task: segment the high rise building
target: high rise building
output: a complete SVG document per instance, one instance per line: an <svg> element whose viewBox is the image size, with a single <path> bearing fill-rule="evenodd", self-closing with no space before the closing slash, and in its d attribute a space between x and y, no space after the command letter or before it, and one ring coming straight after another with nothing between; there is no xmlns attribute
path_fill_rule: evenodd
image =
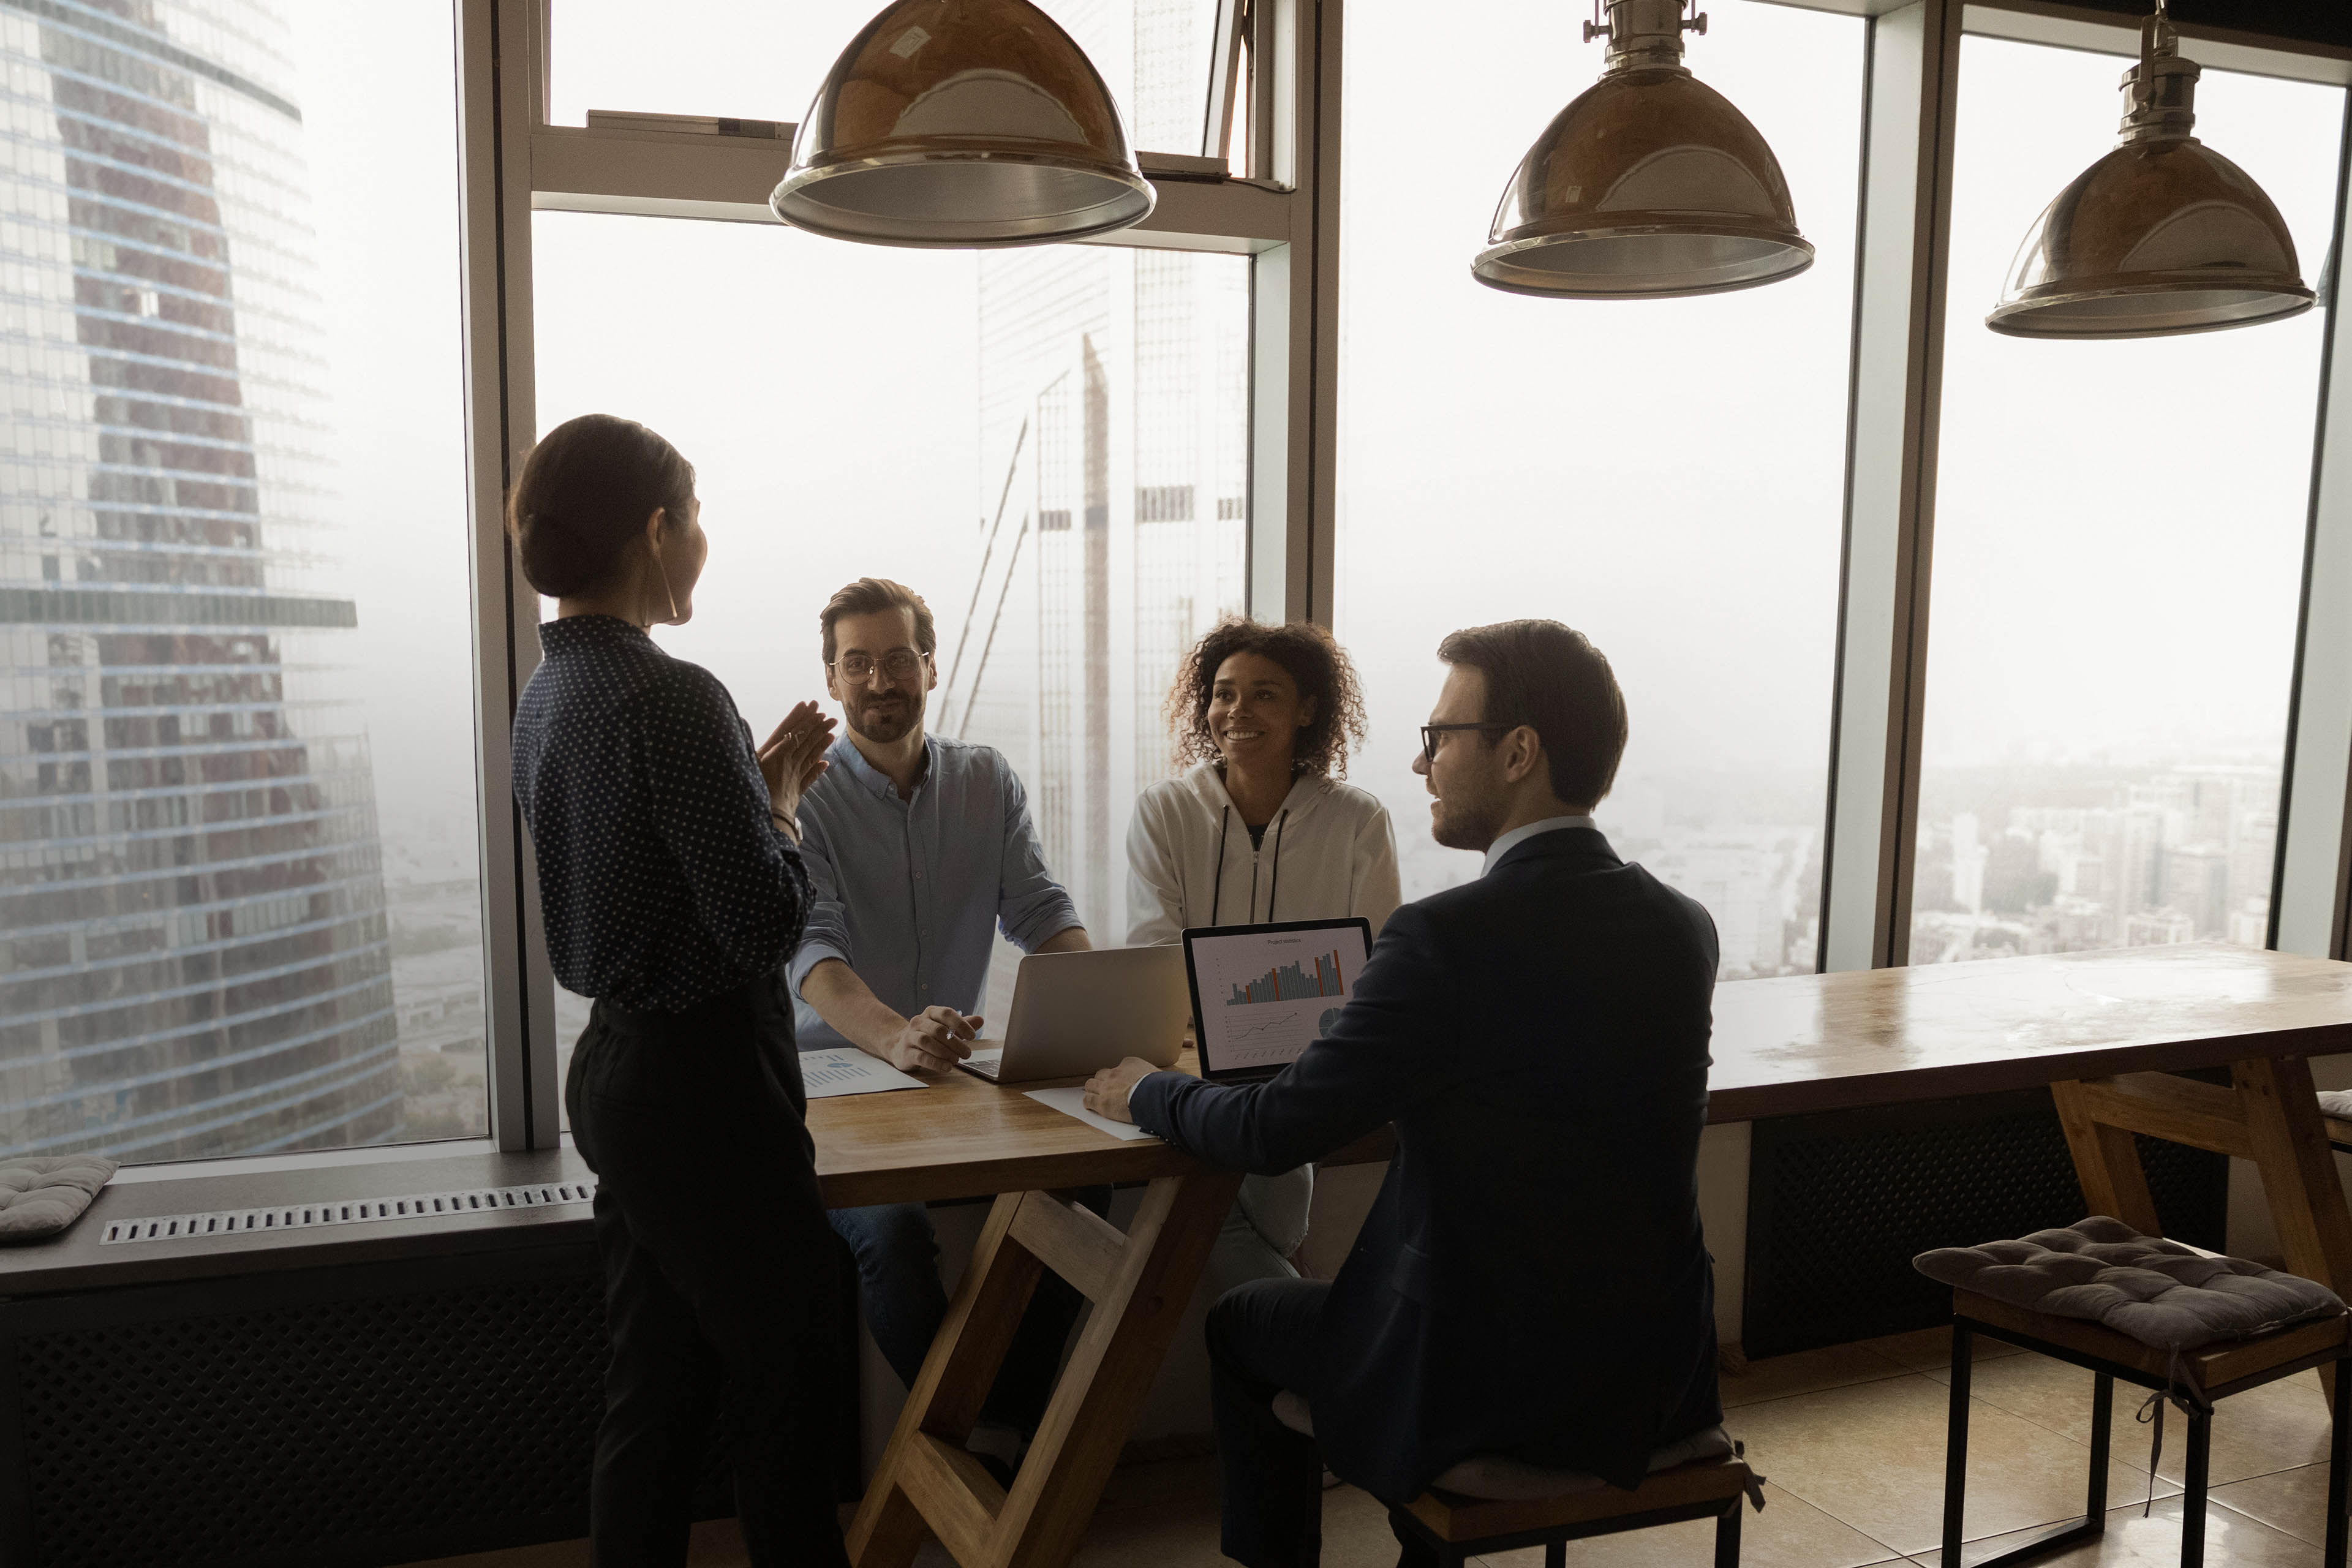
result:
<svg viewBox="0 0 2352 1568"><path fill-rule="evenodd" d="M47 0L0 9L11 109L0 222L0 304L7 311L6 453L0 464L0 633L7 690L0 742L0 1154L97 1150L140 1161L381 1141L401 1126L396 1023L367 744L327 672L337 632L356 619L328 577L320 331L298 106L289 96L285 16L255 0Z"/></svg>
<svg viewBox="0 0 2352 1568"><path fill-rule="evenodd" d="M933 603L969 608L961 628L944 614L940 728L999 747L1026 781L1050 869L1069 889L1087 927L1116 941L1126 931L1125 826L1137 792L1175 770L1162 708L1183 651L1217 619L1245 605L1249 262L1244 258L1095 246L1064 246L985 254L979 259L981 528L962 579ZM1186 150L1197 146L1210 11L1190 0L1132 0L1131 11L1099 4L1060 8L1118 92L1139 146ZM1133 70L1121 70L1114 49L1131 53Z"/></svg>

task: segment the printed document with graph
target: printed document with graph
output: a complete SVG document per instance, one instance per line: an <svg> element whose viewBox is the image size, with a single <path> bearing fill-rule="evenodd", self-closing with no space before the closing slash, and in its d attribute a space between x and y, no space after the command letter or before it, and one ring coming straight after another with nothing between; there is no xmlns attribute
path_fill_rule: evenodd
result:
<svg viewBox="0 0 2352 1568"><path fill-rule="evenodd" d="M1370 929L1365 920L1350 920L1187 930L1184 936L1202 1077L1214 1080L1273 1076L1326 1032L1350 994L1370 951Z"/></svg>

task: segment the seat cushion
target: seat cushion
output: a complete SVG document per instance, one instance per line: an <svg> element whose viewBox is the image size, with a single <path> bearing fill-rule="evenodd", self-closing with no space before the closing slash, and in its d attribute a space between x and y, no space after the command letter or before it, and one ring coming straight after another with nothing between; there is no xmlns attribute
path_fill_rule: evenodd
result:
<svg viewBox="0 0 2352 1568"><path fill-rule="evenodd" d="M1505 1455L1470 1457L1447 1469L1431 1483L1432 1489L1479 1500L1515 1500L1569 1495L1605 1486L1602 1479L1584 1472L1536 1466ZM1654 1449L1647 1468L1652 1474L1687 1464L1717 1460L1733 1455L1735 1446L1723 1427L1717 1425ZM1285 1426L1305 1435L1313 1436L1312 1412L1304 1398L1287 1390L1278 1393L1272 1403L1275 1415Z"/></svg>
<svg viewBox="0 0 2352 1568"><path fill-rule="evenodd" d="M2352 1121L2352 1091L2321 1090L2316 1095L2323 1115Z"/></svg>
<svg viewBox="0 0 2352 1568"><path fill-rule="evenodd" d="M21 1158L0 1162L0 1245L37 1240L62 1232L86 1209L94 1195L119 1169L114 1162L89 1155Z"/></svg>
<svg viewBox="0 0 2352 1568"><path fill-rule="evenodd" d="M2174 1352L2260 1335L2291 1324L2345 1312L2344 1301L2321 1284L2245 1260L2206 1254L2162 1238L2147 1237L2109 1216L2090 1216L2074 1226L2038 1232L2023 1238L1927 1251L1914 1258L1915 1268L1943 1284L1985 1295L2031 1311L2095 1321L2150 1346Z"/></svg>

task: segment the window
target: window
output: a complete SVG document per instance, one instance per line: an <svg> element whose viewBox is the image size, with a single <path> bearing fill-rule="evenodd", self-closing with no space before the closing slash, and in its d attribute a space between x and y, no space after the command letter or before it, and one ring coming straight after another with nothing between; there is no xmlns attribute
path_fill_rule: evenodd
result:
<svg viewBox="0 0 2352 1568"><path fill-rule="evenodd" d="M2184 337L2084 342L2016 340L1983 329L2019 242L2043 205L2116 142L2121 58L1971 36L1963 44L1911 963L2214 939L2265 945L2325 318L2319 310L2283 323ZM2306 281L2315 281L2329 247L2344 95L2340 89L2206 69L2198 94L2199 136L2243 167L2274 199L2294 232Z"/></svg>
<svg viewBox="0 0 2352 1568"><path fill-rule="evenodd" d="M8 443L0 482L0 1155L92 1152L144 1162L478 1133L487 1124L458 306L452 41L446 12L160 0L136 8L61 0L0 17L11 100L0 277L13 322L5 365Z"/></svg>
<svg viewBox="0 0 2352 1568"><path fill-rule="evenodd" d="M789 5L736 0L666 0L656 12L639 0L553 0L551 25L551 119L557 124L583 124L590 110L800 121L843 48L882 7L882 0L796 0ZM1217 12L1215 0L1050 0L1042 7L1079 43L1113 90L1134 147L1179 153L1199 153Z"/></svg>
<svg viewBox="0 0 2352 1568"><path fill-rule="evenodd" d="M1394 816L1408 899L1475 876L1480 860L1430 840L1426 791L1408 766L1444 674L1433 650L1449 629L1521 616L1554 617L1587 633L1612 660L1629 703L1632 742L1600 822L1620 852L1700 900L1716 917L1726 977L1813 968L1836 624L1864 26L1858 19L1738 1L1716 6L1711 32L1690 39L1686 64L1749 116L1780 157L1816 264L1796 279L1725 296L1663 301L1589 302L1511 297L1476 285L1468 273L1507 178L1544 124L1601 68L1601 47L1582 47L1571 7L1489 2L1436 28L1411 9L1366 8L1350 16L1347 37L1337 628L1366 683L1372 737L1350 778L1383 797ZM1449 134L1433 139L1411 111L1441 82L1479 83L1446 95Z"/></svg>
<svg viewBox="0 0 2352 1568"><path fill-rule="evenodd" d="M1100 941L1124 941L1126 823L1138 790L1174 771L1160 710L1181 650L1220 616L1243 606L1246 550L1248 262L1244 257L1070 245L979 254L856 247L776 226L542 212L534 221L539 427L596 410L637 417L672 440L695 466L711 553L691 624L655 633L667 650L713 669L761 735L796 701L824 695L817 614L835 588L864 574L899 579L925 596L936 617L940 684L928 703L930 730L998 746L1024 781L1050 867ZM587 1005L559 992L557 1036L568 1053ZM1010 988L1001 962L986 1014L1001 1019Z"/></svg>

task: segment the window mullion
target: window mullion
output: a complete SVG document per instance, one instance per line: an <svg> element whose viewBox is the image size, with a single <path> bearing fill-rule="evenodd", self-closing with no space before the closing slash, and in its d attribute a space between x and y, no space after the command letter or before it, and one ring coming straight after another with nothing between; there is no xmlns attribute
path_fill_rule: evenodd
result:
<svg viewBox="0 0 2352 1568"><path fill-rule="evenodd" d="M2352 180L2352 100L2347 101L2331 251L2337 258L2331 281L2335 298L2320 300L2328 317L2319 389L2312 492L2283 794L2270 945L2281 951L2342 960L2352 948L2352 623L2339 610L2352 600L2352 396L2332 396L2334 376L2352 363L2352 323L2336 302L2343 297L2341 268Z"/></svg>
<svg viewBox="0 0 2352 1568"><path fill-rule="evenodd" d="M1871 21L1850 415L1847 491L1820 962L1824 970L1863 969L1906 961L1925 671L1937 416L1961 5L1958 0L1919 0Z"/></svg>

